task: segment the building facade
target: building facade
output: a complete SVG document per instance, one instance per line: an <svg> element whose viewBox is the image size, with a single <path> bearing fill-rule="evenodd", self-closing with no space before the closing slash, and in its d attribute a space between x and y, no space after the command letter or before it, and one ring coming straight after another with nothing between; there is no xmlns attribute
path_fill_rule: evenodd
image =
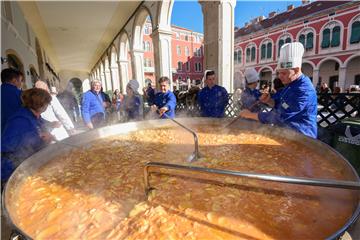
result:
<svg viewBox="0 0 360 240"><path fill-rule="evenodd" d="M283 44L296 41L300 42L304 45L305 51L302 68L303 72L310 77L315 87L322 82L326 83L332 88L336 86L340 87L344 90L348 89L351 85L360 85L360 1L302 1L302 5L296 8L292 5L288 6L287 11L278 14L275 12L270 13L268 17L261 16L254 19L243 27L236 30L235 35L234 58L234 84L235 88L244 87L244 80L243 73L245 68L249 67L253 67L259 72L261 81L272 81L276 76L276 68L280 49Z"/></svg>
<svg viewBox="0 0 360 240"><path fill-rule="evenodd" d="M172 33L171 37L172 55L171 69L172 73L172 78L174 82L174 86L178 87L181 85L185 85L201 81L203 74L204 55L203 52L203 34L191 31L191 30L175 26L171 26ZM152 34L152 29L151 22L147 20L144 27L143 47L144 51L144 69L145 81L147 82L151 81L155 85L154 50L151 34Z"/></svg>

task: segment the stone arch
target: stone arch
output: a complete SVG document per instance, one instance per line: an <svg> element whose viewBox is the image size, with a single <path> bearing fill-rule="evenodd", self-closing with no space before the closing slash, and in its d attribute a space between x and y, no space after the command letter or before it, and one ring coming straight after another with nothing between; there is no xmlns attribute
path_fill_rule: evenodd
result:
<svg viewBox="0 0 360 240"><path fill-rule="evenodd" d="M109 54L110 60L110 67L111 75L113 90L118 89L120 89L119 73L119 69L118 64L119 58L118 49L113 45L110 50Z"/></svg>
<svg viewBox="0 0 360 240"><path fill-rule="evenodd" d="M143 5L138 11L139 11L136 15L135 20L133 24L132 45L132 49L142 49L143 39L143 30L145 22L148 17L150 17L151 24L154 30L154 25L153 18L149 10L146 6Z"/></svg>
<svg viewBox="0 0 360 240"><path fill-rule="evenodd" d="M360 54L357 54L352 56L347 59L344 65L346 66L346 75L345 79L344 88L346 89L350 88L351 85L360 85L360 68L359 70L360 62Z"/></svg>
<svg viewBox="0 0 360 240"><path fill-rule="evenodd" d="M163 29L165 28L171 27L171 19L174 2L173 0L164 0L166 1L162 1L158 2L157 17L153 19L155 19L155 25L158 26Z"/></svg>
<svg viewBox="0 0 360 240"><path fill-rule="evenodd" d="M260 87L265 84L271 84L273 80L273 76L274 72L272 68L271 67L266 65L266 66L261 67L258 72L259 73L260 83Z"/></svg>
<svg viewBox="0 0 360 240"><path fill-rule="evenodd" d="M120 70L119 68L120 76L120 91L124 94L126 89L125 87L128 82L132 77L131 57L130 50L130 39L128 34L127 31L122 31L120 34L119 40L119 44L118 48L119 50L118 57L119 55L119 60Z"/></svg>
<svg viewBox="0 0 360 240"><path fill-rule="evenodd" d="M320 61L317 66L318 66L319 72L319 82L326 83L332 90L336 85L338 87L340 79L339 80L340 76L339 77L340 71L338 70L343 67L341 62L338 58L334 57L329 57Z"/></svg>
<svg viewBox="0 0 360 240"><path fill-rule="evenodd" d="M309 77L312 82L313 82L313 72L315 68L315 64L314 64L310 61L304 61L303 60L301 69L303 74Z"/></svg>

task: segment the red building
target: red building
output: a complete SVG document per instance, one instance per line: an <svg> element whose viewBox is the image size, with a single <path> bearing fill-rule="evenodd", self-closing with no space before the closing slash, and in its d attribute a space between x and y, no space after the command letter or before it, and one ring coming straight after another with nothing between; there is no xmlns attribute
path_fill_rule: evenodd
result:
<svg viewBox="0 0 360 240"><path fill-rule="evenodd" d="M314 86L321 82L325 82L331 87L338 86L343 89L347 89L352 85L360 85L360 1L302 1L302 5L296 8L292 5L288 6L287 11L280 13L273 12L269 14L267 18L263 16L257 17L243 27L236 30L235 37L235 55L234 53L235 70L234 79L236 87L244 87L243 71L247 67L254 67L260 74L260 79L269 81L274 79L276 75L275 71L279 54L279 50L284 43L296 41L303 43L306 51L305 51L302 68L304 73L312 79Z"/></svg>
<svg viewBox="0 0 360 240"><path fill-rule="evenodd" d="M179 27L175 26L172 26L172 65L173 81L179 80L179 83L187 84L189 80L192 82L199 81L203 78L203 34ZM144 27L144 37L143 41L144 55L144 67L145 79L149 79L154 83L155 79L154 58L153 47L151 35L152 31L151 22L147 21Z"/></svg>

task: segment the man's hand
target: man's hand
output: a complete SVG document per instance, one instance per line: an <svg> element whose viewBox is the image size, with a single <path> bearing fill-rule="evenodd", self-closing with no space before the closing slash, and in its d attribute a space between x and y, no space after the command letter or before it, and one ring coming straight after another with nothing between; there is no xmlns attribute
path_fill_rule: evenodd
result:
<svg viewBox="0 0 360 240"><path fill-rule="evenodd" d="M167 107L162 107L164 108L160 108L159 111L159 115L162 116L166 111L167 113L168 109Z"/></svg>
<svg viewBox="0 0 360 240"><path fill-rule="evenodd" d="M46 144L50 143L56 139L48 132L41 132L40 134L40 138L46 143L48 143Z"/></svg>
<svg viewBox="0 0 360 240"><path fill-rule="evenodd" d="M249 110L247 109L243 109L245 110L242 110L239 114L240 117L248 119L252 119L258 121L259 119L258 120L258 115L257 113L253 113Z"/></svg>
<svg viewBox="0 0 360 240"><path fill-rule="evenodd" d="M152 105L151 107L151 111L154 112L156 112L158 109L156 105Z"/></svg>
<svg viewBox="0 0 360 240"><path fill-rule="evenodd" d="M92 123L90 122L85 125L90 129L93 129L94 128Z"/></svg>
<svg viewBox="0 0 360 240"><path fill-rule="evenodd" d="M261 102L266 104L270 106L270 107L274 107L275 103L273 99L271 98L270 93L263 93L260 97L259 99Z"/></svg>

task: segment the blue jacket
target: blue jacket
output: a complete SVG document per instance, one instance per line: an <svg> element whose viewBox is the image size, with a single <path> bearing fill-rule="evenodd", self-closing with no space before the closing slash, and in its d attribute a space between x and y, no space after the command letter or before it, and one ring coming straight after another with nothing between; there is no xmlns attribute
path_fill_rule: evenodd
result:
<svg viewBox="0 0 360 240"><path fill-rule="evenodd" d="M103 105L104 98L101 92L98 94L90 90L83 94L82 101L82 116L85 123L86 124L90 123L91 121L91 117L95 115L97 113L103 113L104 118L105 120L105 111Z"/></svg>
<svg viewBox="0 0 360 240"><path fill-rule="evenodd" d="M228 94L225 88L221 87L222 86L215 85L215 86L211 88L207 87L203 88L198 94L197 99L199 106L200 104L201 116L204 117L212 117L219 118L224 117L225 109L225 108L228 103Z"/></svg>
<svg viewBox="0 0 360 240"><path fill-rule="evenodd" d="M41 138L39 133L44 127L44 120L41 118L38 119L29 109L23 107L9 118L7 123L1 136L1 153L2 157L1 161L2 169L2 180L7 180L18 165L27 158L47 145L45 143Z"/></svg>
<svg viewBox="0 0 360 240"><path fill-rule="evenodd" d="M155 99L154 103L159 109L166 106L169 110L166 113L169 118L175 118L176 99L174 93L168 90L166 93L159 92L155 94ZM164 119L168 118L164 115L160 118Z"/></svg>
<svg viewBox="0 0 360 240"><path fill-rule="evenodd" d="M22 105L20 95L21 97L21 90L20 90L15 86L7 83L3 83L1 86L1 131L3 131L6 123L9 118L10 117L20 109Z"/></svg>
<svg viewBox="0 0 360 240"><path fill-rule="evenodd" d="M148 96L147 101L149 105L150 106L154 104L155 96L155 92L153 88L152 87L148 87L146 91L147 96L147 98Z"/></svg>
<svg viewBox="0 0 360 240"><path fill-rule="evenodd" d="M241 95L241 100L243 108L248 109L252 112L259 112L261 109L260 104L258 101L261 95L260 91L257 89L253 89L253 90L247 87L243 92Z"/></svg>
<svg viewBox="0 0 360 240"><path fill-rule="evenodd" d="M261 112L257 115L261 123L270 123L282 126L286 126L291 128L310 137L315 138L317 137L317 97L316 92L309 78L302 74L298 79L292 82L279 93L274 100L275 102L275 106L271 112Z"/></svg>
<svg viewBox="0 0 360 240"><path fill-rule="evenodd" d="M140 115L141 100L141 96L136 94L132 97L126 96L124 101L125 111L129 120L135 119L133 120L135 120L139 119Z"/></svg>

